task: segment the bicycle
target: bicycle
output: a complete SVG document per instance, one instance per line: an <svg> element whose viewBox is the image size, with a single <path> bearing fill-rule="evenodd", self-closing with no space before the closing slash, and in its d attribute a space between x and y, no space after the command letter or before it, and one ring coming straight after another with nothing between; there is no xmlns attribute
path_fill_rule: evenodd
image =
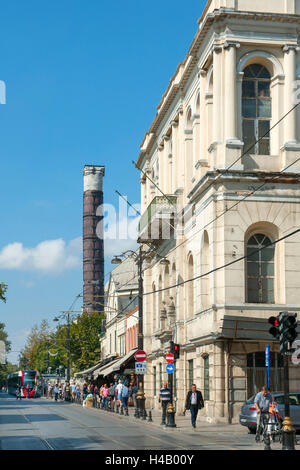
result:
<svg viewBox="0 0 300 470"><path fill-rule="evenodd" d="M270 441L272 438L272 442L276 442L278 437L278 442L282 443L282 422L276 413L270 417L270 413L262 412L261 417L256 434L255 438L256 442L265 442L265 444L270 445Z"/></svg>

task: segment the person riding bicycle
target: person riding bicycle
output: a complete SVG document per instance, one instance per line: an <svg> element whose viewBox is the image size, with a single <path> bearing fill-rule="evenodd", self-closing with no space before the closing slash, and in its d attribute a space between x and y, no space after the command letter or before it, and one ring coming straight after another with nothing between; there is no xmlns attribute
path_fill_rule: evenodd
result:
<svg viewBox="0 0 300 470"><path fill-rule="evenodd" d="M268 434L269 434L271 440L275 439L276 433L281 429L282 425L282 421L283 421L280 415L277 407L277 403L274 398L274 402L270 404L269 409L269 413Z"/></svg>
<svg viewBox="0 0 300 470"><path fill-rule="evenodd" d="M266 420L268 423L269 419L269 410L270 404L274 403L273 402L273 399L267 386L263 386L260 393L259 391L255 397L254 402L257 412L257 422L256 437L256 441L259 441L260 437L260 431L262 423L262 419Z"/></svg>

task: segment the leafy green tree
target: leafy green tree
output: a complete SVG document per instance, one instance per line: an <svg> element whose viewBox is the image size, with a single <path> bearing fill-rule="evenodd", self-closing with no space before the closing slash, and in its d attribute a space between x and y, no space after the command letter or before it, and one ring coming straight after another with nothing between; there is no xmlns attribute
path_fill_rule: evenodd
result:
<svg viewBox="0 0 300 470"><path fill-rule="evenodd" d="M61 365L65 369L67 365L67 354L68 344L67 333L68 327L66 323L58 325L55 330L50 328L48 322L44 320L39 327L35 324L27 338L26 344L19 357L19 362L20 368L36 369L41 373L46 373L49 365L52 369L53 374L56 370ZM90 367L100 360L100 349L99 334L101 330L101 324L104 317L98 313L89 313L84 312L71 321L70 326L70 366L73 373Z"/></svg>
<svg viewBox="0 0 300 470"><path fill-rule="evenodd" d="M6 294L8 286L4 283L0 283L0 300L3 300L1 301L6 302Z"/></svg>
<svg viewBox="0 0 300 470"><path fill-rule="evenodd" d="M15 371L17 367L12 365L12 364L6 362L6 364L0 364L0 386L2 386L6 384L7 375L12 372ZM11 348L11 343L8 339L8 335L6 331L5 330L5 324L2 322L0 322L0 341L4 341L6 353L10 352Z"/></svg>
<svg viewBox="0 0 300 470"><path fill-rule="evenodd" d="M71 367L74 372L86 369L90 367L100 360L100 345L99 336L101 328L102 319L105 317L97 312L91 313L84 312L71 324L70 333Z"/></svg>

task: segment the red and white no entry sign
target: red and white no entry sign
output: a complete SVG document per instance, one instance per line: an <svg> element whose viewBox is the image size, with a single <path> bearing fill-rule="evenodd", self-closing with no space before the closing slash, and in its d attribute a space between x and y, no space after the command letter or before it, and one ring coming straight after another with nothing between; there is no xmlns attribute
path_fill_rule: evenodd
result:
<svg viewBox="0 0 300 470"><path fill-rule="evenodd" d="M140 350L135 353L135 360L138 362L142 362L146 360L147 356L147 355L144 350Z"/></svg>
<svg viewBox="0 0 300 470"><path fill-rule="evenodd" d="M172 353L168 353L166 356L166 360L169 364L170 363L174 362L174 355Z"/></svg>

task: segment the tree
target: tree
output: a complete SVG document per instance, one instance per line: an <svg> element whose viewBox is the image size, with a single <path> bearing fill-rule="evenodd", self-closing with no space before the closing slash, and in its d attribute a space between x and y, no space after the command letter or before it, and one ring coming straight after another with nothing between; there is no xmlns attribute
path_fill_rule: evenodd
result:
<svg viewBox="0 0 300 470"><path fill-rule="evenodd" d="M6 293L8 286L4 283L0 283L0 300L3 300L1 301L6 302Z"/></svg>
<svg viewBox="0 0 300 470"><path fill-rule="evenodd" d="M101 330L101 326L104 316L98 312L90 313L84 312L71 324L70 333L71 368L75 372L88 368L100 361L100 347L99 334Z"/></svg>
<svg viewBox="0 0 300 470"><path fill-rule="evenodd" d="M0 364L0 386L2 386L6 384L7 375L15 371L17 367L9 363L5 363L7 364ZM8 339L8 335L6 331L5 330L5 324L2 322L0 322L0 341L4 341L6 353L8 353L11 349L11 343Z"/></svg>
<svg viewBox="0 0 300 470"><path fill-rule="evenodd" d="M48 365L55 368L57 361L52 360L53 357L48 352L52 353L56 352L57 347L56 340L56 332L51 329L47 321L43 320L40 326L36 325L33 327L27 338L25 346L19 356L19 365L21 369L33 369L43 373L47 372Z"/></svg>

